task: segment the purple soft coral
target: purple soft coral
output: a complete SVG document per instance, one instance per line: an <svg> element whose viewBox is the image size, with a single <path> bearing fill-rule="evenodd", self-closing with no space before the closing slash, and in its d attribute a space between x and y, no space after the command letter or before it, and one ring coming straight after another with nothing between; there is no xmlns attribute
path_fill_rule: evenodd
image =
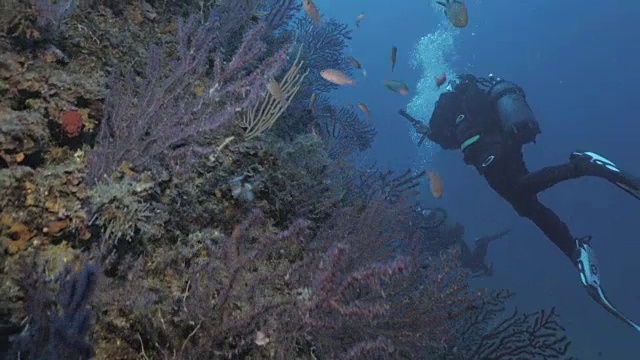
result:
<svg viewBox="0 0 640 360"><path fill-rule="evenodd" d="M170 62L163 57L163 49L154 48L150 49L147 69L142 80L135 79L133 71L129 71L124 78L116 77L112 80L105 106L105 116L90 161L88 179L91 184L111 175L123 163L138 171L158 169L158 164L164 164L171 172L187 170L195 157L205 149L198 149L198 139L231 121L236 112L250 108L261 96L267 80L276 76L285 64L289 46L285 45L271 56L264 58L267 47L263 40L267 25L260 23L246 30L240 44L232 55L225 49L236 49L232 42L242 22L234 18L226 18L221 23L219 13L213 13L208 22L203 23L193 16L179 23L178 34L177 60ZM217 9L227 14L229 9Z"/></svg>

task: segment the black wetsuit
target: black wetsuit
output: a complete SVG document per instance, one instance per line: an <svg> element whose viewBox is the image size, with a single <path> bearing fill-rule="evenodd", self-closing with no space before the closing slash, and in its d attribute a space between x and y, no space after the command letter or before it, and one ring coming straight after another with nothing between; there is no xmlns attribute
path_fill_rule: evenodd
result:
<svg viewBox="0 0 640 360"><path fill-rule="evenodd" d="M495 99L497 95L489 95L496 83L492 83L487 91L481 90L477 85L484 85L485 80L480 80L471 75L463 75L454 90L441 94L427 127L401 109L400 113L412 123L418 133L436 143L446 150L461 149L466 163L474 166L496 192L511 204L518 214L531 220L570 260L578 270L581 281L591 297L613 315L640 332L640 326L626 317L615 308L607 298L601 286L598 267L593 250L589 243L590 236L574 239L565 223L552 211L539 201L538 193L563 181L584 176L596 176L608 181L640 200L640 179L621 170L609 160L592 152L577 151L572 153L567 163L555 166L550 166L529 173L523 158L522 144L533 141L539 130L536 123L530 122L503 124L497 113L513 111L508 106L498 109ZM515 93L524 99L524 93L521 89Z"/></svg>
<svg viewBox="0 0 640 360"><path fill-rule="evenodd" d="M597 176L612 181L606 176L611 174L601 167L587 166L579 162L569 161L561 165L551 166L530 172L524 162L522 149L523 145L512 141L503 133L495 106L484 92L473 87L462 92L450 92L441 94L428 126L401 110L400 114L409 120L419 133L431 140L447 150L460 149L460 144L472 134L481 133L480 140L467 147L463 151L465 163L474 166L496 192L511 204L518 214L531 220L575 264L577 247L573 236L564 222L551 210L542 204L538 198L538 193L547 189L563 181L584 176ZM462 114L466 115L464 122L459 125L455 119ZM488 164L483 164L489 155L494 155L493 161Z"/></svg>
<svg viewBox="0 0 640 360"><path fill-rule="evenodd" d="M502 149L502 154L483 170L483 175L491 187L502 197L511 204L518 214L529 219L558 247L574 262L576 255L576 248L575 241L566 224L559 218L557 214L541 203L538 198L538 193L566 180L594 174L589 174L571 161L561 165L546 167L533 172L529 172L523 158L522 146L509 146Z"/></svg>
<svg viewBox="0 0 640 360"><path fill-rule="evenodd" d="M444 149L459 149L459 136L454 140L457 124L453 121L463 110L472 108L473 115L465 114L468 120L464 120L472 124L471 133L475 130L476 125L482 128L482 140L464 150L465 163L472 165L483 175L489 184L497 193L511 204L518 214L529 219L575 263L576 249L575 241L566 224L551 210L542 204L537 197L538 193L565 180L587 175L591 175L572 162L548 167L532 172L528 170L523 158L522 145L512 143L502 133L495 107L490 104L490 99L478 91L476 103L472 107L459 104L464 96L452 93L445 93L441 95L428 126L401 110L400 114L409 120L419 133L423 134L422 142L425 137L438 144ZM488 155L495 155L494 160L486 166L482 165Z"/></svg>

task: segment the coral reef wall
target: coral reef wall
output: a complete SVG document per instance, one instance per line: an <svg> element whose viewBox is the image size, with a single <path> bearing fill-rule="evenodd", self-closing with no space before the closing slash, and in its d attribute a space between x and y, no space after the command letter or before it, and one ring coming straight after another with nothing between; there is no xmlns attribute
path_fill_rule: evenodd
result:
<svg viewBox="0 0 640 360"><path fill-rule="evenodd" d="M319 71L330 67L349 73L349 63L342 53L351 37L348 26L330 18L316 25L295 0L44 0L4 1L0 6L0 359L362 359L385 358L476 359L567 358L569 343L554 311L524 314L504 312L512 293L471 288L460 225L445 217L424 217L415 202L425 174L410 169L401 174L356 164L352 156L368 149L376 135L375 127L357 112L334 105L326 95L337 87L319 77Z"/></svg>

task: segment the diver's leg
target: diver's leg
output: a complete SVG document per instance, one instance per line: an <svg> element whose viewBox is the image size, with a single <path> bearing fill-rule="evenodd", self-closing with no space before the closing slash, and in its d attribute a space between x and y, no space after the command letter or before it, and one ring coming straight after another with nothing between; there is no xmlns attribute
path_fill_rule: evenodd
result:
<svg viewBox="0 0 640 360"><path fill-rule="evenodd" d="M566 224L551 210L538 201L535 195L521 201L510 202L519 215L527 218L533 222L574 264L575 262L575 255L577 251L575 241Z"/></svg>
<svg viewBox="0 0 640 360"><path fill-rule="evenodd" d="M580 170L575 164L569 162L564 164L552 166L548 166L529 173L521 178L518 184L519 191L524 194L536 194L545 190L561 182L587 175L585 172Z"/></svg>
<svg viewBox="0 0 640 360"><path fill-rule="evenodd" d="M570 161L564 164L546 167L529 173L521 178L518 184L519 191L528 194L536 194L553 186L560 182L584 176L595 176L608 180L636 198L640 199L640 179L634 177L615 166L612 162L601 156L592 152L575 152L571 154Z"/></svg>
<svg viewBox="0 0 640 360"><path fill-rule="evenodd" d="M640 326L628 319L613 306L606 296L601 284L599 268L594 252L589 243L590 237L573 239L567 226L554 212L547 208L536 199L534 198L524 202L516 203L514 206L522 216L529 218L539 228L544 232L546 236L568 256L572 262L578 269L580 276L580 280L587 290L590 296L610 313L636 330L640 332Z"/></svg>

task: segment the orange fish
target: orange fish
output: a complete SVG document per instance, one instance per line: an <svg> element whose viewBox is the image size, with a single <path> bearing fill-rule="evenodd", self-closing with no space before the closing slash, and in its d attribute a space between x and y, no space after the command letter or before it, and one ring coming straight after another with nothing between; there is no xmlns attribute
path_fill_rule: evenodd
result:
<svg viewBox="0 0 640 360"><path fill-rule="evenodd" d="M447 17L453 26L460 28L466 27L468 23L468 12L463 0L446 0L446 3L441 1L437 1L437 3L445 8L444 12Z"/></svg>
<svg viewBox="0 0 640 360"><path fill-rule="evenodd" d="M312 0L303 0L303 7L306 13L312 20L315 24L319 24L322 22L321 21L318 9Z"/></svg>
<svg viewBox="0 0 640 360"><path fill-rule="evenodd" d="M350 61L353 66L357 69L361 69L361 65L355 58L351 56L347 56L346 59Z"/></svg>
<svg viewBox="0 0 640 360"><path fill-rule="evenodd" d="M321 77L330 82L339 85L349 85L354 86L357 84L350 77L340 71L332 69L327 69L320 71Z"/></svg>
<svg viewBox="0 0 640 360"><path fill-rule="evenodd" d="M365 13L363 11L363 13L359 15L356 19L356 26L359 27L360 23L365 17Z"/></svg>
<svg viewBox="0 0 640 360"><path fill-rule="evenodd" d="M443 183L441 177L435 172L427 171L427 174L429 178L430 184L430 189L432 194L434 198L438 199L442 197L443 191Z"/></svg>
<svg viewBox="0 0 640 360"><path fill-rule="evenodd" d="M392 72L393 72L395 67L396 61L397 49L394 45L392 48L391 54Z"/></svg>
<svg viewBox="0 0 640 360"><path fill-rule="evenodd" d="M364 114L369 120L371 116L370 113L370 112L366 104L362 103L358 103L358 106L359 108Z"/></svg>
<svg viewBox="0 0 640 360"><path fill-rule="evenodd" d="M446 81L447 80L446 73L443 72L440 76L441 77L436 77L434 76L435 81L437 88L441 88L439 87L444 84Z"/></svg>

